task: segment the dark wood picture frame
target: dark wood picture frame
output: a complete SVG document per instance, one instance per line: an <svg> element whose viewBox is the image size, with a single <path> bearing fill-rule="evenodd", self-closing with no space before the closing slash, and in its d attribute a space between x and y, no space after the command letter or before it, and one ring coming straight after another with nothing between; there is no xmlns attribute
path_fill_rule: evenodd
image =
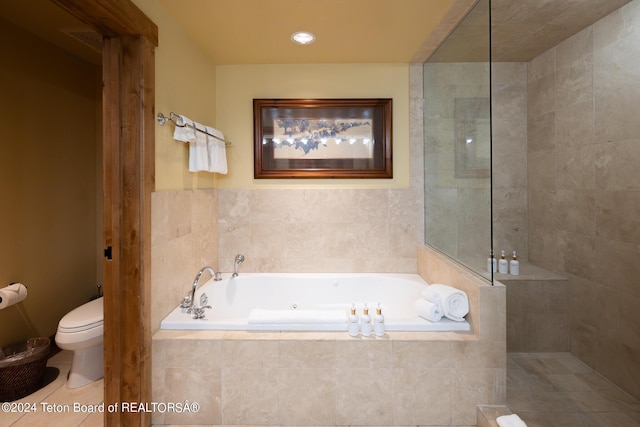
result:
<svg viewBox="0 0 640 427"><path fill-rule="evenodd" d="M254 179L282 178L392 178L392 100L387 98L369 98L363 99L253 99L254 131Z"/></svg>

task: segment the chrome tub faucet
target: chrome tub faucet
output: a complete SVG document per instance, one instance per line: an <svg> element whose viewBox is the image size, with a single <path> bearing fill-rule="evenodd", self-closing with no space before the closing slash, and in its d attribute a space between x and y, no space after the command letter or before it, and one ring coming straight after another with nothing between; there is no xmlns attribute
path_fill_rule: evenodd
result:
<svg viewBox="0 0 640 427"><path fill-rule="evenodd" d="M204 309L206 308L210 309L212 307L207 304L208 300L207 295L203 293L200 298L200 306L195 306L195 293L204 273L207 271L216 282L222 280L221 273L216 273L212 267L206 266L198 271L194 280L191 291L185 296L180 306L182 308L186 308L189 314L194 313L194 319L200 319L204 318Z"/></svg>
<svg viewBox="0 0 640 427"><path fill-rule="evenodd" d="M238 266L243 263L245 259L244 255L241 254L237 254L239 255L236 255L234 263L234 271L232 275L232 277L236 277L239 275L238 272Z"/></svg>

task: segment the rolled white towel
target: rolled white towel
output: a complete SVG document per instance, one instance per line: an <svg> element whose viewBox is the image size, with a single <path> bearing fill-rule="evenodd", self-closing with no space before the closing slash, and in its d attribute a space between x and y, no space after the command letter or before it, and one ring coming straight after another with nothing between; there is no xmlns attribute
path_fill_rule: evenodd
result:
<svg viewBox="0 0 640 427"><path fill-rule="evenodd" d="M442 305L442 300L440 295L436 290L435 288L426 287L422 292L422 295L426 300L431 302L436 305Z"/></svg>
<svg viewBox="0 0 640 427"><path fill-rule="evenodd" d="M469 303L467 294L463 291L447 285L439 284L431 284L422 293L423 297L427 298L433 298L433 292L439 295L441 302L441 306L443 315L448 318L455 321L463 321L469 310Z"/></svg>
<svg viewBox="0 0 640 427"><path fill-rule="evenodd" d="M440 305L435 304L432 302L425 299L419 299L414 303L416 314L421 317L432 322L437 322L442 319L443 314Z"/></svg>
<svg viewBox="0 0 640 427"><path fill-rule="evenodd" d="M500 427L527 427L526 423L516 414L512 414L510 415L506 415L495 418L497 422Z"/></svg>
<svg viewBox="0 0 640 427"><path fill-rule="evenodd" d="M346 323L346 311L342 310L275 310L261 309L257 308L252 310L248 319L248 323L257 324L327 324Z"/></svg>

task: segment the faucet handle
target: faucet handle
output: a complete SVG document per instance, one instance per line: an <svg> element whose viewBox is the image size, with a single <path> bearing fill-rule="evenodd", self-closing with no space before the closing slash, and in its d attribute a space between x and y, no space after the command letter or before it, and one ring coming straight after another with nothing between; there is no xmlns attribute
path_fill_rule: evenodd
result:
<svg viewBox="0 0 640 427"><path fill-rule="evenodd" d="M193 319L203 319L205 316L205 309L210 309L213 307L206 305L208 306L197 307L193 307L192 310L193 315Z"/></svg>
<svg viewBox="0 0 640 427"><path fill-rule="evenodd" d="M187 293L184 297L180 305L181 308L190 308L192 304L191 305L191 301L192 303L190 293Z"/></svg>
<svg viewBox="0 0 640 427"><path fill-rule="evenodd" d="M206 293L202 293L200 297L200 305L203 306L207 306L208 302L208 295L207 297Z"/></svg>

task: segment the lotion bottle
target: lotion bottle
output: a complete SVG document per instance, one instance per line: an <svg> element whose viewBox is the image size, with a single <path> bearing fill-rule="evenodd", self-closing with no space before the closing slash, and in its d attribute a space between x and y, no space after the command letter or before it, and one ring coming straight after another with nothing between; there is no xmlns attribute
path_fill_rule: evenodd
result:
<svg viewBox="0 0 640 427"><path fill-rule="evenodd" d="M497 272L497 260L494 255L493 250L492 248L490 251L490 256L487 260L487 272L491 273L492 271L493 273Z"/></svg>
<svg viewBox="0 0 640 427"><path fill-rule="evenodd" d="M363 337L368 337L371 335L372 329L371 317L368 313L368 308L366 302L364 305L363 315L361 317L361 332Z"/></svg>
<svg viewBox="0 0 640 427"><path fill-rule="evenodd" d="M379 302L376 310L376 314L374 317L374 332L376 336L380 337L384 336L385 332L384 315L382 314L381 305Z"/></svg>
<svg viewBox="0 0 640 427"><path fill-rule="evenodd" d="M498 262L498 272L501 274L508 274L508 263L505 257L505 252L503 249L501 252L501 257L499 261Z"/></svg>
<svg viewBox="0 0 640 427"><path fill-rule="evenodd" d="M516 253L515 249L513 252L513 256L509 263L510 270L510 274L513 275L519 275L519 262Z"/></svg>
<svg viewBox="0 0 640 427"><path fill-rule="evenodd" d="M359 318L356 312L355 304L352 303L352 307L350 313L348 317L348 331L349 335L353 337L357 337L359 333Z"/></svg>

